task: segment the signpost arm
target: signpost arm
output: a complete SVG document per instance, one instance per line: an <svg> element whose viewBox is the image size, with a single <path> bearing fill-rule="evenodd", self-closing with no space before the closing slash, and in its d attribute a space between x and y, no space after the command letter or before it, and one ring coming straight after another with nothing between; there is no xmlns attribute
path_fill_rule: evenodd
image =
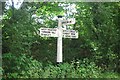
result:
<svg viewBox="0 0 120 80"><path fill-rule="evenodd" d="M62 61L62 23L61 19L63 18L59 17L58 18L58 32L57 45L57 63L61 63Z"/></svg>

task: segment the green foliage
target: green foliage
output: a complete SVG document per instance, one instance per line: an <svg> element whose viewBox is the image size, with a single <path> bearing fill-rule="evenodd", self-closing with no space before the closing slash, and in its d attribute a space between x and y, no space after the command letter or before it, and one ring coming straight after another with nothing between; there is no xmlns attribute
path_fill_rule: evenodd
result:
<svg viewBox="0 0 120 80"><path fill-rule="evenodd" d="M118 73L112 72L104 72L106 73L102 73L101 78L105 78L109 80L111 78L119 79L120 77L120 75Z"/></svg>
<svg viewBox="0 0 120 80"><path fill-rule="evenodd" d="M8 76L10 78L19 78L20 75L20 77L24 76L24 78L30 77L34 77L35 75L35 77L39 76L38 73L41 73L42 68L42 64L36 60L31 57L28 56L24 54L17 55L17 56L13 54L9 53L4 55L3 56L3 62L4 60L3 65L4 71L4 75Z"/></svg>
<svg viewBox="0 0 120 80"><path fill-rule="evenodd" d="M23 54L16 56L10 53L3 55L3 60L4 62L3 61L4 76L2 77L7 78L5 77L12 78L95 78L99 77L101 73L101 69L100 68L96 66L94 62L90 62L88 59L80 60L77 62L73 61L70 63L66 63L68 62L61 64L57 65L53 65L53 64L49 62L47 65L43 65L43 63L39 62L31 57L27 56L28 55ZM10 64L11 63L13 64Z"/></svg>

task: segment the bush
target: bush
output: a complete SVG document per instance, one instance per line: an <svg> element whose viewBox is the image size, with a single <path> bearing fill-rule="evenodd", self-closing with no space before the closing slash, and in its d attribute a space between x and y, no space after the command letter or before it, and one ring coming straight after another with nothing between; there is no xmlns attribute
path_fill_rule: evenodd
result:
<svg viewBox="0 0 120 80"><path fill-rule="evenodd" d="M104 72L106 73L102 73L101 78L108 78L108 80L111 78L119 78L120 80L120 75L118 73L112 72Z"/></svg>
<svg viewBox="0 0 120 80"><path fill-rule="evenodd" d="M20 78L25 77L23 78L32 77L38 77L41 75L37 75L42 71L42 63L38 62L38 61L33 59L33 58L28 56L24 54L18 55L17 56L11 53L6 53L8 54L3 55L3 62L4 76L5 78L5 74L8 78Z"/></svg>
<svg viewBox="0 0 120 80"><path fill-rule="evenodd" d="M77 65L76 68L76 73L78 77L83 78L99 78L101 73L102 69L97 66L96 65L94 62L90 62L90 60L86 58L87 59L79 60L78 59L77 63L75 62L73 63Z"/></svg>
<svg viewBox="0 0 120 80"><path fill-rule="evenodd" d="M3 55L3 60L4 60L3 64L4 68L3 66L4 72L4 79L6 74L7 78L97 78L99 77L101 73L101 69L100 68L96 66L94 62L91 62L87 59L82 60L78 60L78 62L73 61L70 63L65 62L65 63L57 65L53 65L53 64L49 62L48 64L43 66L44 65L40 62L39 62L31 57L28 56L24 54L22 54L16 57L14 54L10 53Z"/></svg>

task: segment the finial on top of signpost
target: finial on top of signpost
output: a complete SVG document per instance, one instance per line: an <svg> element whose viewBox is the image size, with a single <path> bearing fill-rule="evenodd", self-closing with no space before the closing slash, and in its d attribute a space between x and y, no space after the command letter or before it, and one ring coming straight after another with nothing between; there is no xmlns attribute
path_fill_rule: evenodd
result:
<svg viewBox="0 0 120 80"><path fill-rule="evenodd" d="M56 16L59 18L60 18L64 17L61 15Z"/></svg>

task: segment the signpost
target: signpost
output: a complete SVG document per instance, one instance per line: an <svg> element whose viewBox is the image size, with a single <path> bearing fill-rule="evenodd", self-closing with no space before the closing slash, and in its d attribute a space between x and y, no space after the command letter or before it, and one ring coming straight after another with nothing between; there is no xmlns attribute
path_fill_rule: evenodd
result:
<svg viewBox="0 0 120 80"><path fill-rule="evenodd" d="M70 24L74 24L75 23L75 19L73 18L74 19L63 20L61 16L58 16L58 28L41 28L39 29L40 33L40 36L43 37L57 37L57 63L61 63L63 61L62 58L62 38L78 38L78 32L74 30L63 30L62 28L62 24L69 25Z"/></svg>

